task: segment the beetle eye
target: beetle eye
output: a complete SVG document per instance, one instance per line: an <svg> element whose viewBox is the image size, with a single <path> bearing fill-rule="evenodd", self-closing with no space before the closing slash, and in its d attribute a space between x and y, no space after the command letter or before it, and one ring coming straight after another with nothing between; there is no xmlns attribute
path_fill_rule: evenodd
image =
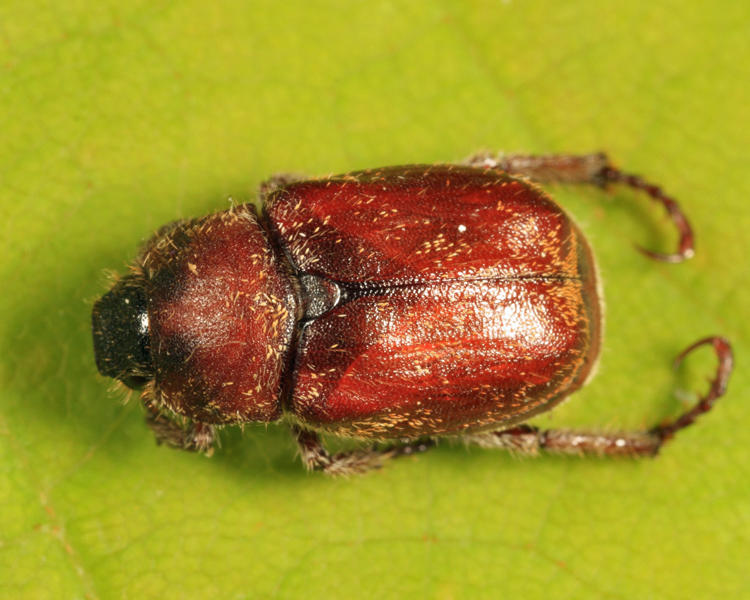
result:
<svg viewBox="0 0 750 600"><path fill-rule="evenodd" d="M98 370L103 375L118 379L131 389L143 387L154 375L151 360L147 295L143 280L128 276L117 282L114 287L94 304L92 315L92 323L95 357Z"/></svg>

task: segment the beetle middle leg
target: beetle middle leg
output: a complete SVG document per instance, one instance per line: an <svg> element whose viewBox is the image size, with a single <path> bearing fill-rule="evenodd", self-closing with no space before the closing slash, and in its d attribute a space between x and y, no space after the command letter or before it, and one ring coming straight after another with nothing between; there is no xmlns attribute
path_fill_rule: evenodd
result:
<svg viewBox="0 0 750 600"><path fill-rule="evenodd" d="M567 430L544 430L524 424L506 430L462 436L466 442L487 448L502 448L524 454L535 454L542 450L555 453L582 455L590 454L612 456L655 456L663 444L673 438L676 433L692 424L702 414L709 411L718 398L724 395L733 366L733 357L730 343L722 337L710 337L699 340L680 353L675 362L675 367L692 351L703 345L711 345L720 361L708 392L690 409L674 420L655 426L649 430L613 433L601 433Z"/></svg>
<svg viewBox="0 0 750 600"><path fill-rule="evenodd" d="M618 183L644 192L663 206L678 230L679 238L677 251L672 253L661 253L638 247L638 250L650 258L666 262L680 262L693 256L694 252L694 238L691 226L676 200L665 194L659 186L652 184L635 174L624 173L612 165L605 153L595 153L583 155L495 155L488 153L482 153L469 158L466 163L473 166L499 170L514 175L526 176L539 183L588 184L605 187L609 184Z"/></svg>
<svg viewBox="0 0 750 600"><path fill-rule="evenodd" d="M380 447L373 446L362 450L354 450L331 454L326 450L317 432L295 425L291 428L298 444L302 460L308 470L319 470L329 475L336 476L345 476L359 474L382 467L387 460L401 456L406 456L425 451L435 446L435 441L428 438L420 440Z"/></svg>

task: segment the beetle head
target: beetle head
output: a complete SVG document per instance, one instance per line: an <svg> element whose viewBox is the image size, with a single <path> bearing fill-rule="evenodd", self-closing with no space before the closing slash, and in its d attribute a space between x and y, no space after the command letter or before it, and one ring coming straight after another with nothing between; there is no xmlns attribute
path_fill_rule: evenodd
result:
<svg viewBox="0 0 750 600"><path fill-rule="evenodd" d="M142 388L154 375L151 357L147 291L145 280L129 274L120 280L102 297L94 305L92 315L92 323L95 358L98 370L103 375L117 379L131 389Z"/></svg>

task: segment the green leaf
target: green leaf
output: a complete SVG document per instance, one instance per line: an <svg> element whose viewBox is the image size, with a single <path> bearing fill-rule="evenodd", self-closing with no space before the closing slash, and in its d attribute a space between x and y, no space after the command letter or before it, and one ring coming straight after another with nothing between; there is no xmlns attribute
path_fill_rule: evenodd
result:
<svg viewBox="0 0 750 600"><path fill-rule="evenodd" d="M605 5L595 1L417 2L125 2L73 0L63 6L11 0L0 6L0 255L0 507L0 596L18 598L621 598L738 598L748 595L747 557L750 546L749 430L750 382L743 361L748 352L750 189L750 85L750 7L746 2L646 1ZM632 250L632 242L670 250L675 236L659 208L625 190L551 189L587 232L597 253L607 296L607 329L599 375L560 410L536 419L544 427L644 428L682 410L674 390L701 391L716 362L708 350L697 353L676 375L670 368L671 357L700 336L721 332L733 341L739 363L727 397L654 460L628 461L543 457L530 461L451 444L364 477L336 481L303 472L284 428L255 426L222 434L222 448L210 459L156 447L136 401L126 404L94 370L89 327L91 302L106 289L105 269L123 269L141 240L165 222L253 200L258 183L276 171L320 174L388 164L460 160L480 148L541 153L606 150L622 168L644 174L680 199L697 232L697 256L682 265L654 264Z"/></svg>

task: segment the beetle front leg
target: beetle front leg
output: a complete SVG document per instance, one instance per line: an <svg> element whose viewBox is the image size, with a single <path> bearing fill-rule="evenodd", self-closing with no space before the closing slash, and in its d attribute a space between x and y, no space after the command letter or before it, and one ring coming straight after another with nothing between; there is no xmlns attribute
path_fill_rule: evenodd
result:
<svg viewBox="0 0 750 600"><path fill-rule="evenodd" d="M673 438L676 433L694 423L698 416L707 412L712 408L717 399L725 394L733 366L733 354L729 342L721 337L707 337L696 342L680 353L675 361L675 366L679 365L686 356L701 345L712 345L717 356L719 363L708 392L690 409L677 418L646 431L611 433L599 433L562 430L541 430L535 427L523 425L505 430L480 434L469 434L464 437L464 441L487 448L502 448L524 454L535 454L542 450L555 453L582 455L590 454L606 456L655 456L663 444Z"/></svg>
<svg viewBox="0 0 750 600"><path fill-rule="evenodd" d="M434 439L419 440L398 445L391 445L380 448L375 446L362 450L355 450L337 453L332 455L326 450L320 437L316 432L294 425L292 431L298 444L301 457L305 467L309 470L319 470L329 475L336 476L346 476L364 473L368 471L382 467L385 462L393 458L410 455L427 450L435 445Z"/></svg>
<svg viewBox="0 0 750 600"><path fill-rule="evenodd" d="M214 428L210 425L197 422L193 422L186 426L182 425L162 412L151 402L145 399L143 403L147 411L146 416L146 423L153 432L158 445L164 444L173 448L204 453L209 456L213 453L215 438Z"/></svg>
<svg viewBox="0 0 750 600"><path fill-rule="evenodd" d="M609 184L618 183L644 192L657 202L663 206L677 228L679 236L678 249L673 253L660 253L638 247L639 251L651 258L665 262L680 262L693 256L694 252L694 238L691 226L676 200L665 194L659 186L649 183L637 175L622 172L611 164L605 153L595 153L583 155L493 155L489 153L480 153L465 161L472 166L498 170L514 175L526 176L540 183L587 184L605 187Z"/></svg>

